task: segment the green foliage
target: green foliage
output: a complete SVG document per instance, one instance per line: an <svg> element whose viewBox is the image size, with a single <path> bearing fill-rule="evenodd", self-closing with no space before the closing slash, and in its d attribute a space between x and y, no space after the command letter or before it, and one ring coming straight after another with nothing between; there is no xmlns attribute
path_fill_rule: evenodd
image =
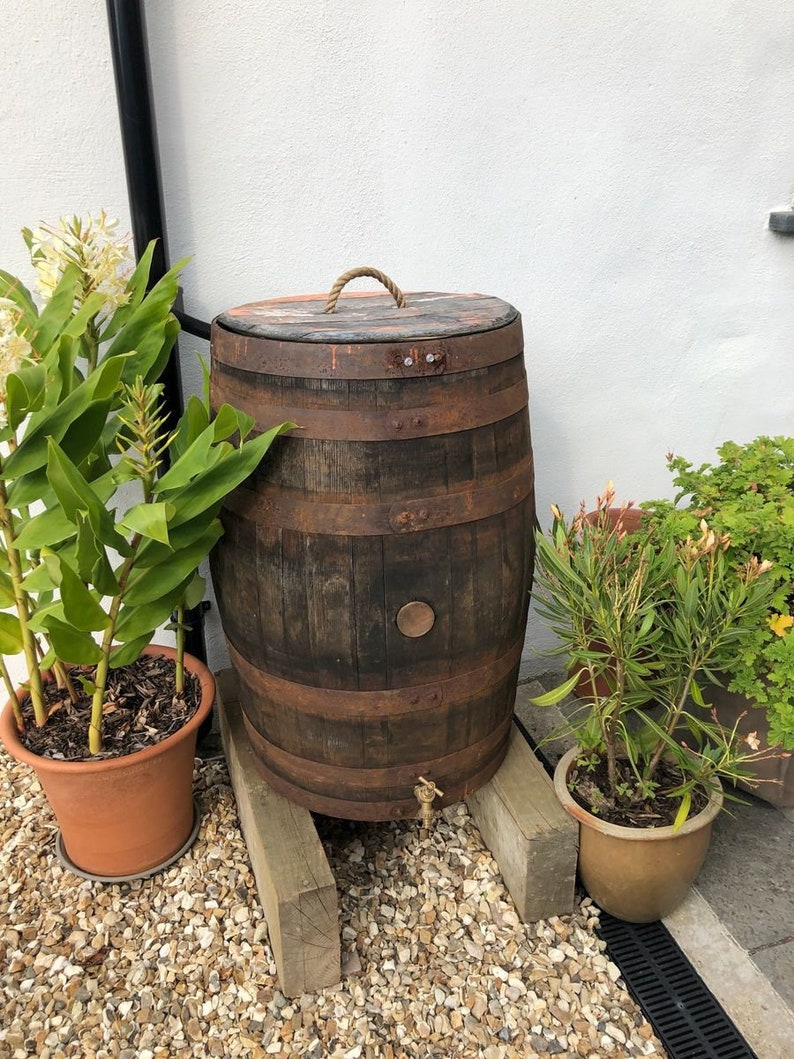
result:
<svg viewBox="0 0 794 1059"><path fill-rule="evenodd" d="M738 569L754 557L772 562L770 577L774 586L769 607L751 634L740 642L725 665L729 690L739 692L766 709L770 727L770 741L794 751L794 438L761 436L744 445L728 441L717 450L720 461L695 467L682 457L670 455L667 460L679 491L674 502L660 501L649 502L653 520L663 531L681 539L693 531L700 518L706 517L714 529L730 538L729 558Z"/></svg>
<svg viewBox="0 0 794 1059"><path fill-rule="evenodd" d="M92 754L101 749L101 720L108 669L134 661L158 627L200 600L204 584L196 571L223 532L218 516L224 498L252 473L276 437L292 423L255 435L251 418L226 405L213 417L207 400L191 397L179 423L169 430L160 403L162 387L155 381L171 350L178 325L171 312L182 261L147 292L152 246L126 281L117 277L118 246L109 239L113 225L102 216L99 221L70 219L60 232L24 233L48 297L39 311L30 293L15 277L0 272L2 367L0 379L0 523L0 603L16 613L0 613L0 646L5 654L24 652L37 724L47 723L38 670L47 665L62 680L70 664L97 665L88 742ZM131 503L126 485L136 482L138 495ZM185 623L180 616L177 641L180 647ZM85 263L95 253L97 270Z"/></svg>
<svg viewBox="0 0 794 1059"><path fill-rule="evenodd" d="M560 687L534 701L536 705L551 705L584 681L588 691L569 725L589 763L606 762L610 787L607 796L637 805L654 793L661 758L673 758L687 778L678 788L659 792L680 801L677 825L687 817L693 787L708 786L715 775L744 776L742 764L756 755L737 746L735 732L723 730L710 713L702 690L752 636L768 607L774 586L765 567L753 561L738 578L726 553L724 539L703 523L699 538L679 541L662 526L644 525L632 534L625 531L623 514L610 507L614 494L610 486L592 514L581 512L569 523L557 508L550 535L536 534L536 599L539 613L548 620L560 640L553 652L565 657L571 676ZM618 778L617 761L627 758L634 778L630 784ZM680 738L682 727L688 729L688 746L683 747Z"/></svg>

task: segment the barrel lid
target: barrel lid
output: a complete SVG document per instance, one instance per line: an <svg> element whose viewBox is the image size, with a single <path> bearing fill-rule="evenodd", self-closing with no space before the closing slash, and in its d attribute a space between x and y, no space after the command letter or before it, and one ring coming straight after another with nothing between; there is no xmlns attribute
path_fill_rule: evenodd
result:
<svg viewBox="0 0 794 1059"><path fill-rule="evenodd" d="M399 308L390 294L378 292L357 292L340 295L334 313L324 313L328 295L311 294L245 304L221 314L216 322L226 329L243 335L275 340L325 343L394 342L467 335L499 328L513 321L519 315L512 305L496 297L472 293L405 292L405 307Z"/></svg>

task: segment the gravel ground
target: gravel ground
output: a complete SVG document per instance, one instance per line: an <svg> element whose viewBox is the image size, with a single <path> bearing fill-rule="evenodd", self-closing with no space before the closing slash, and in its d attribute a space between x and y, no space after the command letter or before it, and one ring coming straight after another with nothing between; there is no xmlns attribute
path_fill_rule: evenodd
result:
<svg viewBox="0 0 794 1059"><path fill-rule="evenodd" d="M444 811L430 837L422 839L413 823L368 825L322 819L319 824L340 889L344 982L338 987L288 1000L281 993L224 762L198 764L196 792L204 815L198 842L183 861L155 879L111 886L84 881L61 868L52 851L55 824L34 778L0 751L0 833L2 840L0 963L4 1012L0 1026L0 1059L107 1059L292 1056L399 1059L403 1057L526 1059L546 1054L576 1057L664 1056L663 1049L627 992L594 933L597 911L586 898L573 916L525 926L519 920L496 867L462 803Z"/></svg>

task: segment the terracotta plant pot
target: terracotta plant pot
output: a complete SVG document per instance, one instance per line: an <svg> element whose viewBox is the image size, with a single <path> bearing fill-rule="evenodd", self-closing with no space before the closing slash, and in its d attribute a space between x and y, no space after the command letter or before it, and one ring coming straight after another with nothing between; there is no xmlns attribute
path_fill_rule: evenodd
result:
<svg viewBox="0 0 794 1059"><path fill-rule="evenodd" d="M54 760L30 753L20 742L10 705L6 704L0 715L0 736L11 756L33 768L61 828L61 839L66 856L82 872L102 878L117 878L151 873L151 869L168 864L185 845L193 829L192 777L198 726L211 710L216 688L212 674L202 662L186 654L184 667L200 680L202 698L198 709L183 728L155 745L121 758L78 762ZM152 645L143 652L175 658L175 649Z"/></svg>
<svg viewBox="0 0 794 1059"><path fill-rule="evenodd" d="M716 709L720 723L728 729L737 724L738 737L743 738L752 732L756 733L761 743L761 750L769 750L769 726L764 707L755 705L753 701L738 693L729 692L723 688L715 686L708 691L709 698ZM743 767L758 780L778 782L762 782L757 786L751 786L740 780L737 786L780 808L794 808L794 752L792 754L749 763Z"/></svg>
<svg viewBox="0 0 794 1059"><path fill-rule="evenodd" d="M578 805L568 790L567 780L581 751L576 747L564 754L556 767L554 779L555 791L562 806L580 823L579 872L582 884L599 907L621 920L638 923L652 922L667 916L684 900L702 865L710 842L712 823L722 806L723 798L721 788L715 790L706 809L688 820L675 832L671 826L642 829L611 824L597 818Z"/></svg>

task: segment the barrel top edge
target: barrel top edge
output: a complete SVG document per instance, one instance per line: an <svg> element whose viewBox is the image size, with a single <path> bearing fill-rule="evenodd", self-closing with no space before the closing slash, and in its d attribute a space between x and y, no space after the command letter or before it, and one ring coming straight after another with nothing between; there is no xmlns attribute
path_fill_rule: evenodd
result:
<svg viewBox="0 0 794 1059"><path fill-rule="evenodd" d="M506 325L518 316L518 310L509 303L493 296L477 294L454 294L438 292L407 292L407 307L399 310L390 295L372 292L359 292L340 296L336 314L324 314L325 295L302 295L245 304L220 314L213 320L216 325L235 333L258 338L315 343L395 342L458 336L488 331Z"/></svg>

